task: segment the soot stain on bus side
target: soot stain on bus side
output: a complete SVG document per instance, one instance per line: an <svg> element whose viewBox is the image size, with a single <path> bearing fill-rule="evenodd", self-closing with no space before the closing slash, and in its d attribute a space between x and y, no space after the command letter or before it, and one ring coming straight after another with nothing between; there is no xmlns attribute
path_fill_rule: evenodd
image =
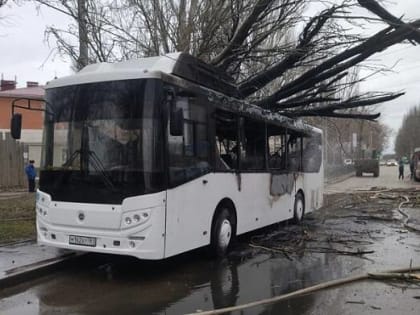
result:
<svg viewBox="0 0 420 315"><path fill-rule="evenodd" d="M292 193L294 186L295 183L294 174L286 173L288 174L272 174L271 176L270 195L273 196L280 196L287 193L290 194Z"/></svg>

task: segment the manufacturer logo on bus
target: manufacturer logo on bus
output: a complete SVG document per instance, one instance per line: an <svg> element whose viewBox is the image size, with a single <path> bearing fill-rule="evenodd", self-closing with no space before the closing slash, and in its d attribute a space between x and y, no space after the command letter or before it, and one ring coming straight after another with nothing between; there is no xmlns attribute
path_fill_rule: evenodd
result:
<svg viewBox="0 0 420 315"><path fill-rule="evenodd" d="M82 221L85 219L85 214L83 212L79 212L78 217L79 220Z"/></svg>

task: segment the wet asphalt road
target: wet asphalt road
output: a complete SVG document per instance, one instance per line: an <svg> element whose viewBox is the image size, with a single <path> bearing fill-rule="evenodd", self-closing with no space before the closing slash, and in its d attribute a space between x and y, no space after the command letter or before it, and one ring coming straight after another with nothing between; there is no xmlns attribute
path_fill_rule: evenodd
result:
<svg viewBox="0 0 420 315"><path fill-rule="evenodd" d="M229 257L220 261L210 260L203 249L160 262L146 262L127 257L99 255L89 255L77 261L69 268L38 279L0 292L0 314L180 314L241 304L278 295L325 281L376 270L383 270L420 264L420 234L403 228L400 221L395 218L390 206L381 199L363 209L363 199L357 207L337 203L336 210L332 204L328 209L306 219L302 228L286 224L276 225L241 237ZM248 309L234 314L420 314L420 287L415 284L399 283L367 282L360 282L275 304ZM391 173L395 168L385 168L379 178L352 178L329 190L369 188L366 182L374 180L374 186L387 186L387 181L397 181ZM282 240L290 245L288 254L249 247L257 240L267 246ZM327 249L337 249L337 243L341 250L350 251L360 250L373 253L362 255L344 255ZM299 238L287 241L287 235L310 235L303 248ZM369 212L388 215L376 220L364 219ZM362 210L364 217L359 216ZM293 248L301 248L293 252Z"/></svg>
<svg viewBox="0 0 420 315"><path fill-rule="evenodd" d="M373 177L373 175L368 173L363 175L363 177L357 177L355 176L348 179L343 182L332 184L325 187L325 193L334 193L364 190L370 189L374 187L379 188L383 188L385 187L390 189L395 188L403 188L418 187L420 186L420 182L415 182L410 179L410 175L409 166L405 165L404 173L405 175L404 180L398 180L398 166L380 166L380 177Z"/></svg>

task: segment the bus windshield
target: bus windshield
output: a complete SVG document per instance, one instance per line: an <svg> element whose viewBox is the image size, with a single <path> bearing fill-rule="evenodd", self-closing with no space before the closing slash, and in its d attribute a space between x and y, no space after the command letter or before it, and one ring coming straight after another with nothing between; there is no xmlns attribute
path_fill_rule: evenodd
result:
<svg viewBox="0 0 420 315"><path fill-rule="evenodd" d="M53 200L62 201L120 204L124 198L163 190L164 181L163 162L163 146L162 142L159 99L159 80L143 79L94 83L46 89L46 107L43 146L39 185L41 190L51 195Z"/></svg>

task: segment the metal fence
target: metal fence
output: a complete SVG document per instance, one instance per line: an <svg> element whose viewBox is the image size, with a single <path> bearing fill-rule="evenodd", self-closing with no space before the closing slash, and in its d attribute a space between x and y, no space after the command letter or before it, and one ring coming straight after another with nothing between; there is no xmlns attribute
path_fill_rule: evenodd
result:
<svg viewBox="0 0 420 315"><path fill-rule="evenodd" d="M0 189L4 189L21 188L26 185L26 180L24 170L24 145L14 140L10 135L10 133L0 133Z"/></svg>

